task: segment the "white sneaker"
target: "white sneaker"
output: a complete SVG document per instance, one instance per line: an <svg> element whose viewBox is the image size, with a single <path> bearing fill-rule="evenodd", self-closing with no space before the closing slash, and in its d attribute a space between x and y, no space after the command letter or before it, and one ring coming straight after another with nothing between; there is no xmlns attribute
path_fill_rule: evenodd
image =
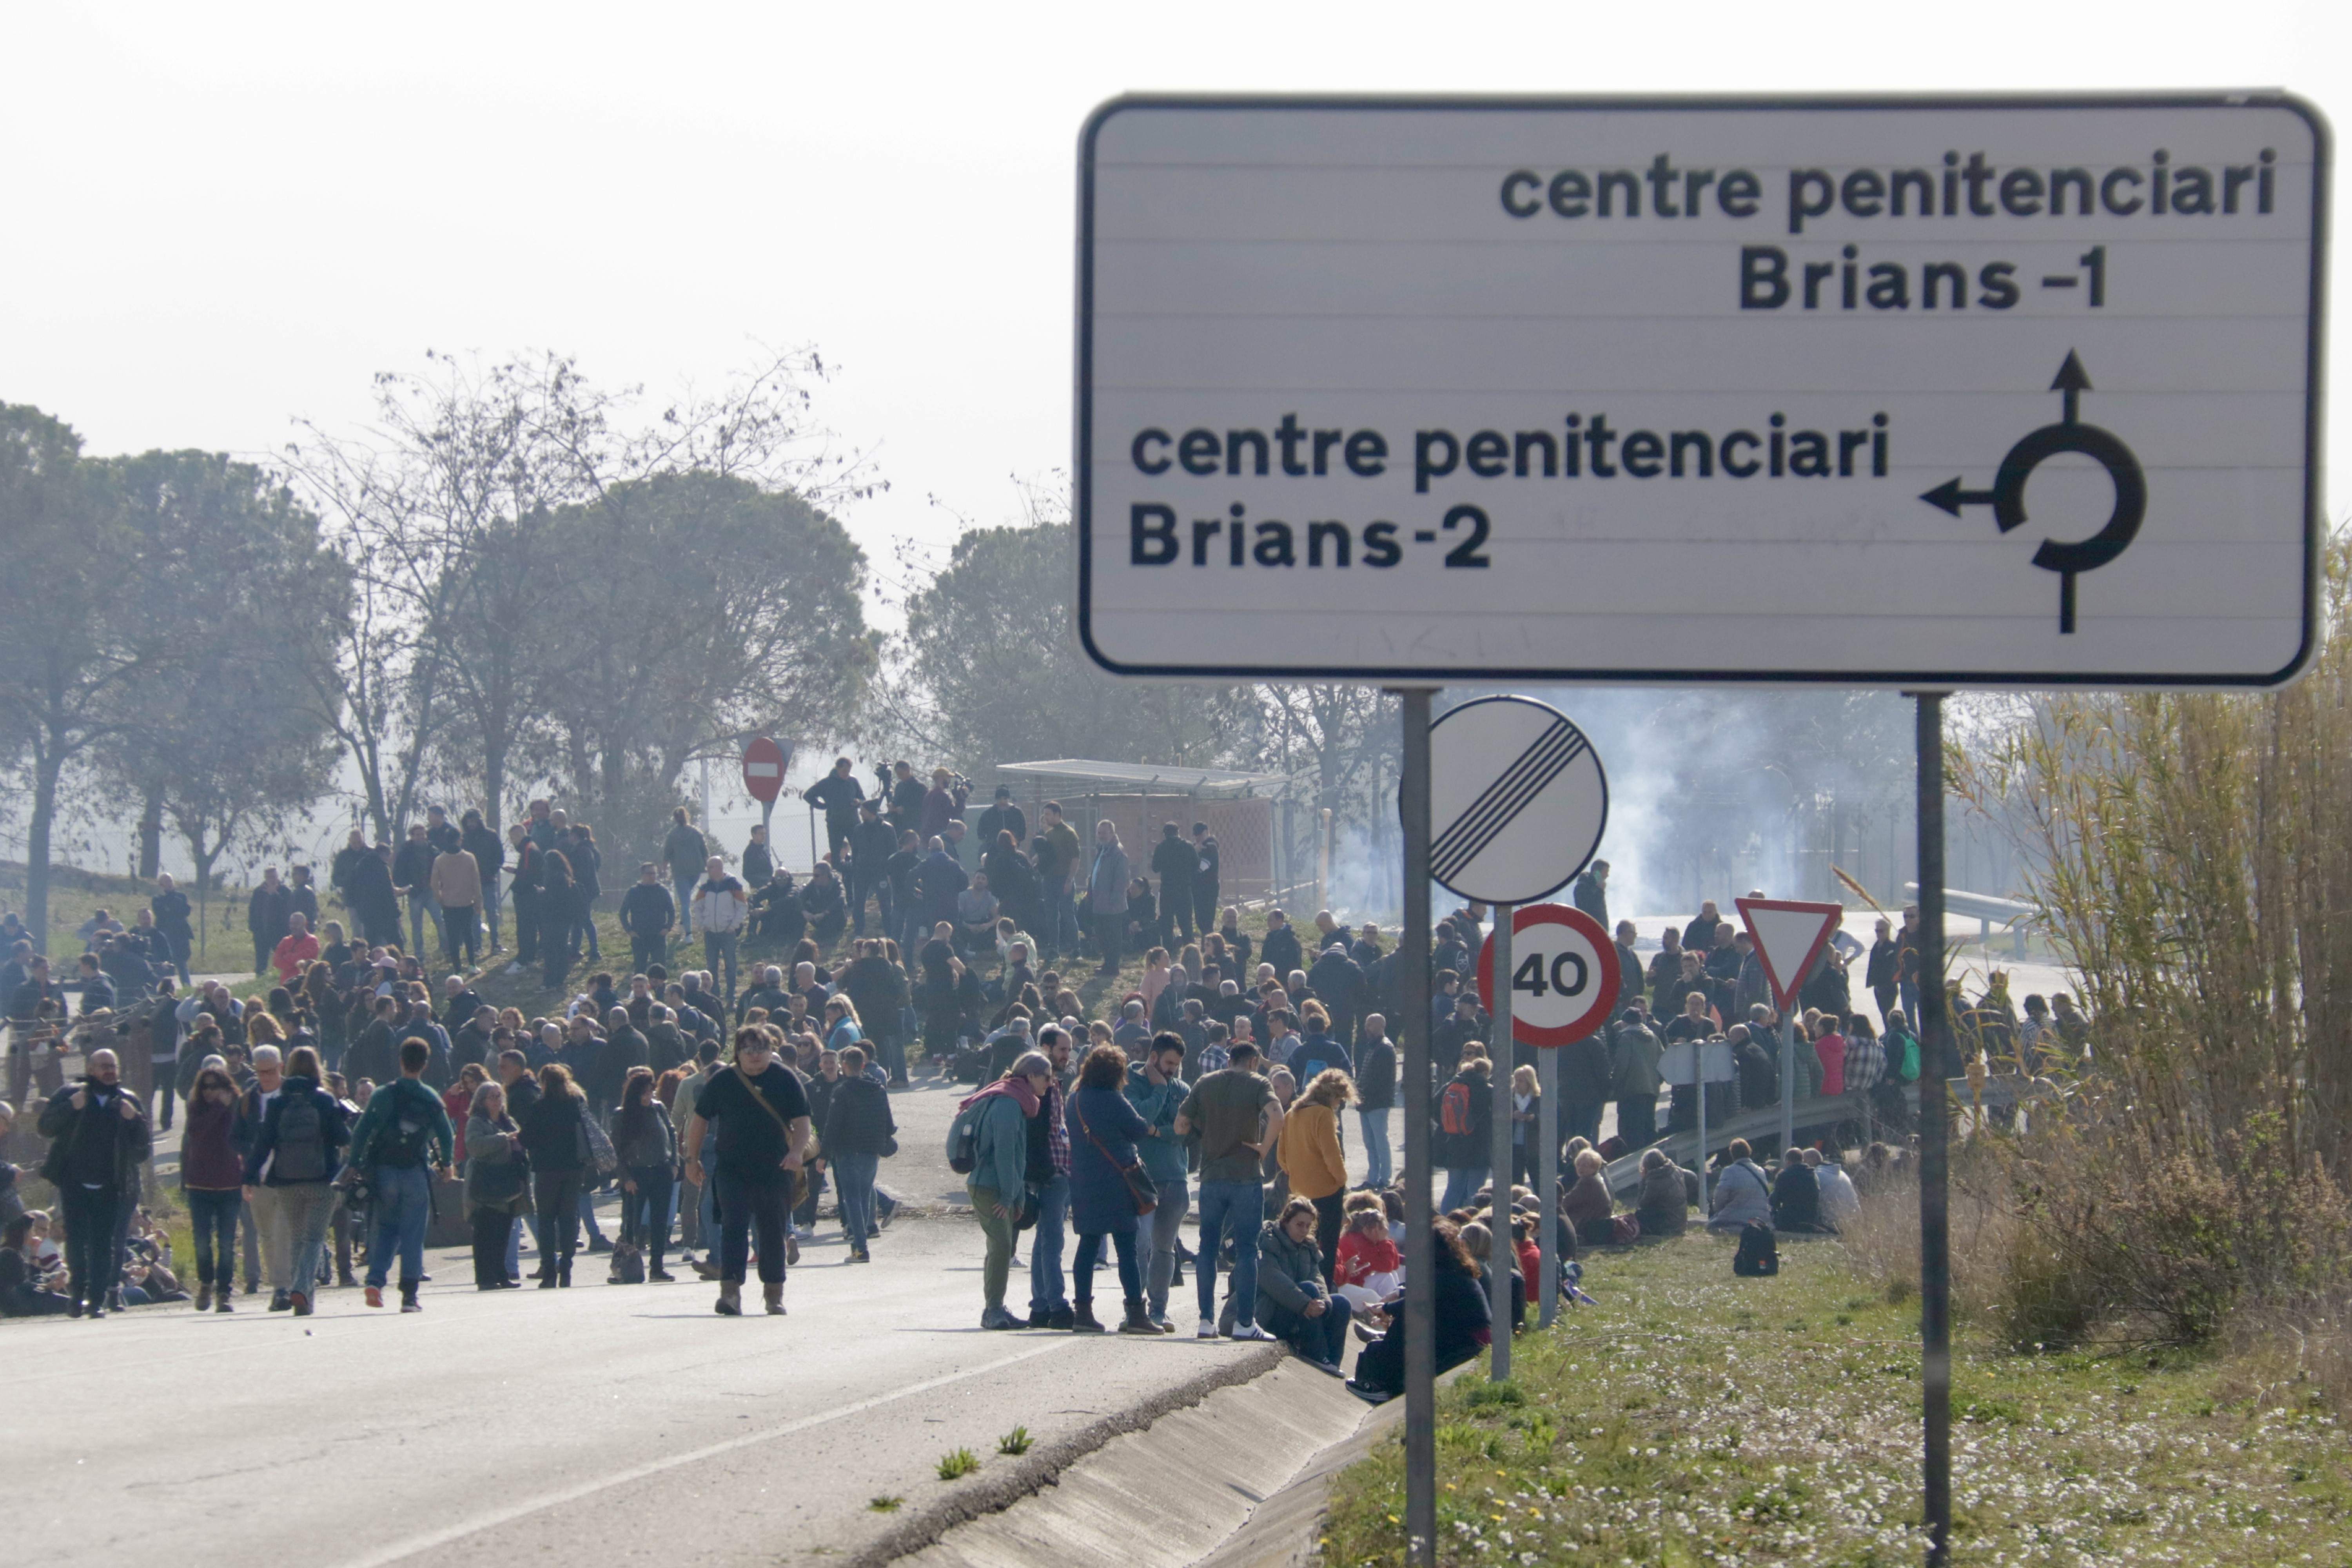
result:
<svg viewBox="0 0 2352 1568"><path fill-rule="evenodd" d="M523 968L520 962L511 962L506 966L504 973L510 975L520 973Z"/></svg>
<svg viewBox="0 0 2352 1568"><path fill-rule="evenodd" d="M1201 1318L1196 1331L1196 1338L1206 1340L1214 1340L1219 1336L1214 1320L1208 1318Z"/></svg>
<svg viewBox="0 0 2352 1568"><path fill-rule="evenodd" d="M1236 1325L1231 1337L1237 1341L1274 1342L1278 1337L1257 1324Z"/></svg>

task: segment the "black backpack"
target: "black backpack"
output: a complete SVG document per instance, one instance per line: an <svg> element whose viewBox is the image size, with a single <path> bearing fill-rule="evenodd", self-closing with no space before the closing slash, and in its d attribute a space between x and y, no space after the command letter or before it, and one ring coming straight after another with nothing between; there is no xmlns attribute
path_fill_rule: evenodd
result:
<svg viewBox="0 0 2352 1568"><path fill-rule="evenodd" d="M328 1155L323 1117L313 1091L306 1090L283 1096L278 1109L278 1132L269 1173L281 1181L297 1182L322 1181L327 1176Z"/></svg>
<svg viewBox="0 0 2352 1568"><path fill-rule="evenodd" d="M1733 1263L1735 1276L1748 1277L1777 1276L1779 1268L1774 1231L1770 1226L1752 1220L1743 1225Z"/></svg>

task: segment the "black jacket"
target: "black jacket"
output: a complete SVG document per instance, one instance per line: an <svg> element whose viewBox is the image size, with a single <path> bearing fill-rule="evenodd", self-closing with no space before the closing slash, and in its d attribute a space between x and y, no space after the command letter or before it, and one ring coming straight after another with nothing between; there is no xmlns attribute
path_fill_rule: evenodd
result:
<svg viewBox="0 0 2352 1568"><path fill-rule="evenodd" d="M273 945L286 935L290 904L286 888L281 886L275 889L257 887L248 897L247 916L248 931L257 939L265 940Z"/></svg>
<svg viewBox="0 0 2352 1568"><path fill-rule="evenodd" d="M622 898L619 908L619 922L625 932L635 937L654 937L666 933L677 921L677 906L671 890L658 882L649 883L640 881L632 886Z"/></svg>
<svg viewBox="0 0 2352 1568"><path fill-rule="evenodd" d="M1612 1070L1606 1029L1600 1029L1561 1048L1559 1065L1559 1085L1562 1102L1569 1105L1599 1105L1613 1098Z"/></svg>
<svg viewBox="0 0 2352 1568"><path fill-rule="evenodd" d="M1150 868L1160 879L1160 889L1163 900L1171 890L1181 890L1189 894L1194 876L1196 858L1192 846L1181 839L1164 837L1153 848L1150 858Z"/></svg>
<svg viewBox="0 0 2352 1568"><path fill-rule="evenodd" d="M1308 984L1328 1009L1340 1014L1352 1013L1363 975L1362 970L1343 950L1335 947L1325 950L1308 972Z"/></svg>
<svg viewBox="0 0 2352 1568"><path fill-rule="evenodd" d="M772 851L767 844L754 841L747 844L740 861L740 874L747 885L757 887L763 885L773 878L774 865Z"/></svg>
<svg viewBox="0 0 2352 1568"><path fill-rule="evenodd" d="M1016 847L1024 843L1027 837L1025 816L1016 805L1008 802L1002 805L992 805L980 814L976 826L983 850L996 847L999 831L1011 831Z"/></svg>
<svg viewBox="0 0 2352 1568"><path fill-rule="evenodd" d="M896 1127L887 1093L868 1078L845 1076L832 1086L831 1102L823 1121L822 1148L830 1156L846 1153L884 1154L886 1142L895 1136ZM812 1083L810 1092L814 1109L816 1085Z"/></svg>
<svg viewBox="0 0 2352 1568"><path fill-rule="evenodd" d="M94 1101L79 1110L72 1104L74 1094L90 1087L87 1079L79 1089L63 1091L47 1100L37 1123L37 1131L53 1141L40 1173L55 1187L74 1179L83 1159L103 1163L119 1192L134 1194L139 1190L141 1167L152 1151L152 1131L139 1096L120 1083L103 1109ZM124 1119L117 1106L130 1106L137 1114Z"/></svg>
<svg viewBox="0 0 2352 1568"><path fill-rule="evenodd" d="M460 847L475 858L487 896L496 890L495 878L506 864L505 846L500 837L484 826L467 827L460 835Z"/></svg>
<svg viewBox="0 0 2352 1568"><path fill-rule="evenodd" d="M576 1098L551 1099L543 1095L516 1115L520 1130L521 1141L536 1173L572 1173L583 1169L583 1139L579 1129L585 1113L585 1101Z"/></svg>
<svg viewBox="0 0 2352 1568"><path fill-rule="evenodd" d="M850 829L848 846L852 865L863 886L876 886L887 873L888 864L897 848L895 830L878 817L868 819L861 814L855 826Z"/></svg>
<svg viewBox="0 0 2352 1568"><path fill-rule="evenodd" d="M1361 1046L1357 1056L1357 1085L1361 1109L1369 1110L1389 1109L1394 1105L1398 1056L1393 1043L1384 1039Z"/></svg>
<svg viewBox="0 0 2352 1568"><path fill-rule="evenodd" d="M413 891L428 888L432 865L436 853L429 840L410 839L402 843L394 855L392 867L392 877L396 887L404 890Z"/></svg>
<svg viewBox="0 0 2352 1568"><path fill-rule="evenodd" d="M1286 924L1281 928L1268 931L1260 947L1259 961L1275 966L1276 978L1286 983L1290 973L1302 967L1302 951L1295 928Z"/></svg>

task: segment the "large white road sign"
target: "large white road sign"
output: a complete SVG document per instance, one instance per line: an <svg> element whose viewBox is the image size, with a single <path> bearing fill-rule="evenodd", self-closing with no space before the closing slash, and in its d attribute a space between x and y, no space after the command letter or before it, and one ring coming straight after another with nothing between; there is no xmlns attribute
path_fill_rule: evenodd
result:
<svg viewBox="0 0 2352 1568"><path fill-rule="evenodd" d="M1120 673L1430 679L1522 678L1948 685L2263 685L2291 678L2315 642L2320 315L2328 136L2317 112L2279 94L2124 99L1723 100L1119 100L1096 112L1081 139L1076 451L1081 636L1097 661Z"/></svg>

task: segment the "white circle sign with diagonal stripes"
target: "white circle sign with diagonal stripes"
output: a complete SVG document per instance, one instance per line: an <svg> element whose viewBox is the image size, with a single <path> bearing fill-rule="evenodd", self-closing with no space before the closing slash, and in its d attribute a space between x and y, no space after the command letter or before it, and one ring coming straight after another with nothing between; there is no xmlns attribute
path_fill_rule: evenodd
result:
<svg viewBox="0 0 2352 1568"><path fill-rule="evenodd" d="M1450 710L1432 725L1432 877L1438 884L1469 900L1516 905L1537 901L1564 886L1582 870L1598 848L1607 818L1606 776L1586 735L1556 709L1532 699L1507 696L1480 699Z"/></svg>

